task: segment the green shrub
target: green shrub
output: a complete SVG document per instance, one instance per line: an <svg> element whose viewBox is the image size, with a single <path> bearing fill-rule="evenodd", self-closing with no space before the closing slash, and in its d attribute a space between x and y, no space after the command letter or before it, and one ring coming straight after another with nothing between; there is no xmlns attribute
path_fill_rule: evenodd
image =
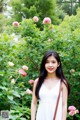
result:
<svg viewBox="0 0 80 120"><path fill-rule="evenodd" d="M22 21L18 27L10 26L6 26L6 28L2 34L0 36L0 46L1 50L0 53L1 59L0 57L1 67L0 76L1 80L0 89L0 100L1 102L0 109L6 109L10 110L10 114L11 120L13 116L18 120L26 119L30 120L30 105L32 96L27 94L26 93L26 89L28 88L32 90L32 86L27 82L31 79L34 79L38 77L40 64L44 53L49 50L52 49L56 50L59 54L61 58L64 72L67 79L70 84L71 89L71 93L68 100L68 105L72 105L76 106L79 111L80 109L79 103L80 99L80 95L79 91L80 81L79 82L80 74L80 69L79 71L80 65L80 49L79 45L80 39L80 11L79 9L76 16L66 16L64 20L59 26L55 26L52 24L42 24L44 29L41 31L36 25L33 21L32 19L26 19ZM27 76L25 77L21 76L19 73L19 69L21 69L23 65L27 65L29 68L29 70L25 72L27 72ZM12 67L8 65L9 61L15 64ZM15 83L11 85L11 79L15 79ZM74 120L79 119L80 116L77 116ZM68 119L73 119L70 117L68 117ZM13 33L15 34L13 36L12 32Z"/></svg>

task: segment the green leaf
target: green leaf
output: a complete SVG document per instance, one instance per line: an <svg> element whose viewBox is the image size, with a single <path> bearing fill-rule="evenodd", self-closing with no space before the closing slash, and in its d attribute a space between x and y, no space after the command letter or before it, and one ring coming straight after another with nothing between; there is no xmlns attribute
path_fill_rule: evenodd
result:
<svg viewBox="0 0 80 120"><path fill-rule="evenodd" d="M4 76L4 72L2 71L0 71L0 76Z"/></svg>
<svg viewBox="0 0 80 120"><path fill-rule="evenodd" d="M18 92L16 90L15 92L14 90L13 95L20 98L20 96Z"/></svg>
<svg viewBox="0 0 80 120"><path fill-rule="evenodd" d="M27 120L25 118L21 117L20 120Z"/></svg>
<svg viewBox="0 0 80 120"><path fill-rule="evenodd" d="M8 99L12 101L13 100L13 96L11 95L6 96L8 97Z"/></svg>
<svg viewBox="0 0 80 120"><path fill-rule="evenodd" d="M2 86L0 86L0 89L5 90L7 90L7 88Z"/></svg>

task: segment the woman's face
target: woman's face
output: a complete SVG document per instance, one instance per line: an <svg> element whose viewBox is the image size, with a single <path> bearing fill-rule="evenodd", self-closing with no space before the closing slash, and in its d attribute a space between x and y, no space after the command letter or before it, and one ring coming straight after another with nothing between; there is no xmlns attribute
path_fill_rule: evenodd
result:
<svg viewBox="0 0 80 120"><path fill-rule="evenodd" d="M58 68L59 64L55 57L53 56L49 56L51 57L48 57L45 64L45 68L47 72L51 74L55 72L56 72L57 66Z"/></svg>

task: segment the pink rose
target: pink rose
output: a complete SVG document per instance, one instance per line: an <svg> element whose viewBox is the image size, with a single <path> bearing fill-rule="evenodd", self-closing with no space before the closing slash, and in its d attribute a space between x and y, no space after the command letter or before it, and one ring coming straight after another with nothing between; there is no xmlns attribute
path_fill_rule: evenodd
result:
<svg viewBox="0 0 80 120"><path fill-rule="evenodd" d="M27 74L23 69L20 69L19 72L21 75L25 77Z"/></svg>
<svg viewBox="0 0 80 120"><path fill-rule="evenodd" d="M36 16L33 17L34 22L38 22L39 20L40 19Z"/></svg>
<svg viewBox="0 0 80 120"><path fill-rule="evenodd" d="M20 24L16 21L15 21L11 24L15 27L18 27L19 25Z"/></svg>
<svg viewBox="0 0 80 120"><path fill-rule="evenodd" d="M28 67L25 65L24 65L21 67L25 70L28 70Z"/></svg>
<svg viewBox="0 0 80 120"><path fill-rule="evenodd" d="M79 113L79 112L76 108L75 106L69 106L68 108L69 112L70 110L69 115L72 116L75 114Z"/></svg>
<svg viewBox="0 0 80 120"><path fill-rule="evenodd" d="M29 84L34 84L34 80L29 80L29 82L28 80Z"/></svg>
<svg viewBox="0 0 80 120"><path fill-rule="evenodd" d="M45 17L43 20L43 24L51 24L51 19L49 17Z"/></svg>
<svg viewBox="0 0 80 120"><path fill-rule="evenodd" d="M74 106L70 106L69 105L68 110L73 111L77 110L76 109L76 107Z"/></svg>
<svg viewBox="0 0 80 120"><path fill-rule="evenodd" d="M28 94L32 94L32 91L29 89L27 89L26 92Z"/></svg>
<svg viewBox="0 0 80 120"><path fill-rule="evenodd" d="M71 116L73 116L75 113L75 111L70 111L69 114Z"/></svg>

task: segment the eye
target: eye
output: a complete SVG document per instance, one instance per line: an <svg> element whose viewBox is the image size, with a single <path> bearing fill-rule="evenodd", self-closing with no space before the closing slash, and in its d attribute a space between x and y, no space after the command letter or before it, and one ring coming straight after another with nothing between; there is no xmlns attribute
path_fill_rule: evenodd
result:
<svg viewBox="0 0 80 120"><path fill-rule="evenodd" d="M52 63L56 63L56 61L52 61Z"/></svg>

